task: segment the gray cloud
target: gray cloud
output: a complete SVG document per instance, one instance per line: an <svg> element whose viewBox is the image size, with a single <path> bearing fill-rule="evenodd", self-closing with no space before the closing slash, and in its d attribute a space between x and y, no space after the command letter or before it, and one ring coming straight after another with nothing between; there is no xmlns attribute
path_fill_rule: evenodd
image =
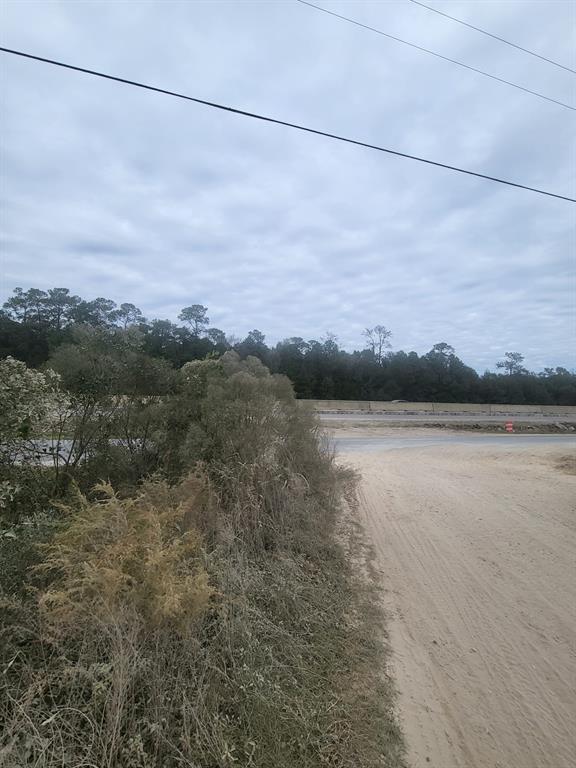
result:
<svg viewBox="0 0 576 768"><path fill-rule="evenodd" d="M240 335L257 326L273 341L292 334L312 338L332 329L348 349L360 346L362 328L382 321L394 331L394 347L424 351L440 340L452 343L463 358L483 370L510 348L525 351L529 366L576 365L573 352L576 310L574 215L571 205L391 157L227 115L174 100L3 56L0 63L5 118L2 145L3 299L15 285L66 286L87 298L101 295L138 304L148 316L175 318L183 304L207 303L213 324ZM574 120L572 113L290 2L98 3L5 2L2 44L182 91L552 190L574 196ZM576 103L573 77L406 3L356 2L330 3L330 7L560 99ZM574 59L570 36L572 6L561 2L499 4L451 3L451 13L568 63Z"/></svg>

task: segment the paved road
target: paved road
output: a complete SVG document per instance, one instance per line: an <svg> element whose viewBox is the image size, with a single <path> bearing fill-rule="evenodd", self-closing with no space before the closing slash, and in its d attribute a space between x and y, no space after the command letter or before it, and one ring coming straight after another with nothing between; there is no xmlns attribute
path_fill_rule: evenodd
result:
<svg viewBox="0 0 576 768"><path fill-rule="evenodd" d="M434 413L407 414L401 413L338 413L318 412L322 422L345 422L432 423L499 423L503 424L507 421L535 424L544 424L565 423L576 424L576 415L566 414L559 415L507 414L492 415L479 413L448 414Z"/></svg>
<svg viewBox="0 0 576 768"><path fill-rule="evenodd" d="M576 435L538 434L531 435L511 434L467 434L451 433L447 434L440 432L436 435L403 436L401 430L398 435L345 437L333 436L332 441L339 453L374 451L384 451L409 448L416 449L437 446L454 447L465 446L478 447L483 446L506 449L525 448L540 446L558 447L574 453L576 462Z"/></svg>

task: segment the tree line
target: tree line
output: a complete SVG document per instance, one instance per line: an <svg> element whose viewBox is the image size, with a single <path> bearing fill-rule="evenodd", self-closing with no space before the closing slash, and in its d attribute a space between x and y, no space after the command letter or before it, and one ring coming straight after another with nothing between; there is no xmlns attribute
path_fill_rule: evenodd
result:
<svg viewBox="0 0 576 768"><path fill-rule="evenodd" d="M31 367L41 367L60 350L59 355L79 344L88 331L97 337L99 349L115 345L127 333L145 356L166 361L177 370L189 361L221 356L227 350L235 350L243 359L250 355L259 358L272 372L285 374L292 380L297 397L316 399L391 400L455 402L549 404L576 405L576 374L562 367L547 368L537 373L526 370L521 352L511 350L495 363L496 369L480 375L458 357L454 348L446 342L435 343L426 354L391 350L391 331L382 324L364 330L364 348L350 352L340 349L335 334L327 333L321 339L287 338L272 346L267 344L264 333L254 328L243 340L211 326L207 307L197 303L183 308L178 317L180 324L164 319L147 319L138 307L128 301L120 304L103 297L87 300L72 294L68 288L55 288L45 291L35 288L25 290L17 287L0 312L0 357L10 356L23 361Z"/></svg>

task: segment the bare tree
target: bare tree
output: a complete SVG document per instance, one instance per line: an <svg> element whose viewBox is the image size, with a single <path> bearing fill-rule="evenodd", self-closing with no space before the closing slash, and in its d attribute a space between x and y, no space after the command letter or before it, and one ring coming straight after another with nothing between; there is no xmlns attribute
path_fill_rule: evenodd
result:
<svg viewBox="0 0 576 768"><path fill-rule="evenodd" d="M371 328L366 328L362 334L367 340L370 348L378 363L381 365L384 357L384 350L391 347L389 340L392 334L392 332L382 325L378 325Z"/></svg>
<svg viewBox="0 0 576 768"><path fill-rule="evenodd" d="M335 355L339 350L338 343L338 339L337 335L330 331L327 331L322 338L322 345L323 351L327 354L331 355Z"/></svg>

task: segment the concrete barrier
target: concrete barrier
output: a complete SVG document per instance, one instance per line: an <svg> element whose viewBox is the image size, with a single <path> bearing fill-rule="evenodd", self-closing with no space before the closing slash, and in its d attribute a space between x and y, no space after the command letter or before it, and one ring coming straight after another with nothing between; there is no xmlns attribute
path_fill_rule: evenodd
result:
<svg viewBox="0 0 576 768"><path fill-rule="evenodd" d="M417 414L421 413L440 414L477 413L487 415L519 415L576 416L576 406L570 406L503 404L447 403L415 402L363 401L324 400L306 400L318 412L348 412Z"/></svg>
<svg viewBox="0 0 576 768"><path fill-rule="evenodd" d="M361 401L321 400L306 400L305 402L311 403L315 410L320 411L370 411L370 405L369 401Z"/></svg>
<svg viewBox="0 0 576 768"><path fill-rule="evenodd" d="M572 415L576 414L576 406L555 406L547 405L542 407L542 412L546 415Z"/></svg>
<svg viewBox="0 0 576 768"><path fill-rule="evenodd" d="M537 406L514 404L494 404L490 406L492 415L501 413L508 414L516 414L521 415L526 414L533 415L537 414L541 416L543 412L542 410L543 406Z"/></svg>
<svg viewBox="0 0 576 768"><path fill-rule="evenodd" d="M427 412L430 408L430 404L417 402L411 402L393 403L378 401L370 401L370 410L375 413L383 413L387 412L392 413L414 413Z"/></svg>

